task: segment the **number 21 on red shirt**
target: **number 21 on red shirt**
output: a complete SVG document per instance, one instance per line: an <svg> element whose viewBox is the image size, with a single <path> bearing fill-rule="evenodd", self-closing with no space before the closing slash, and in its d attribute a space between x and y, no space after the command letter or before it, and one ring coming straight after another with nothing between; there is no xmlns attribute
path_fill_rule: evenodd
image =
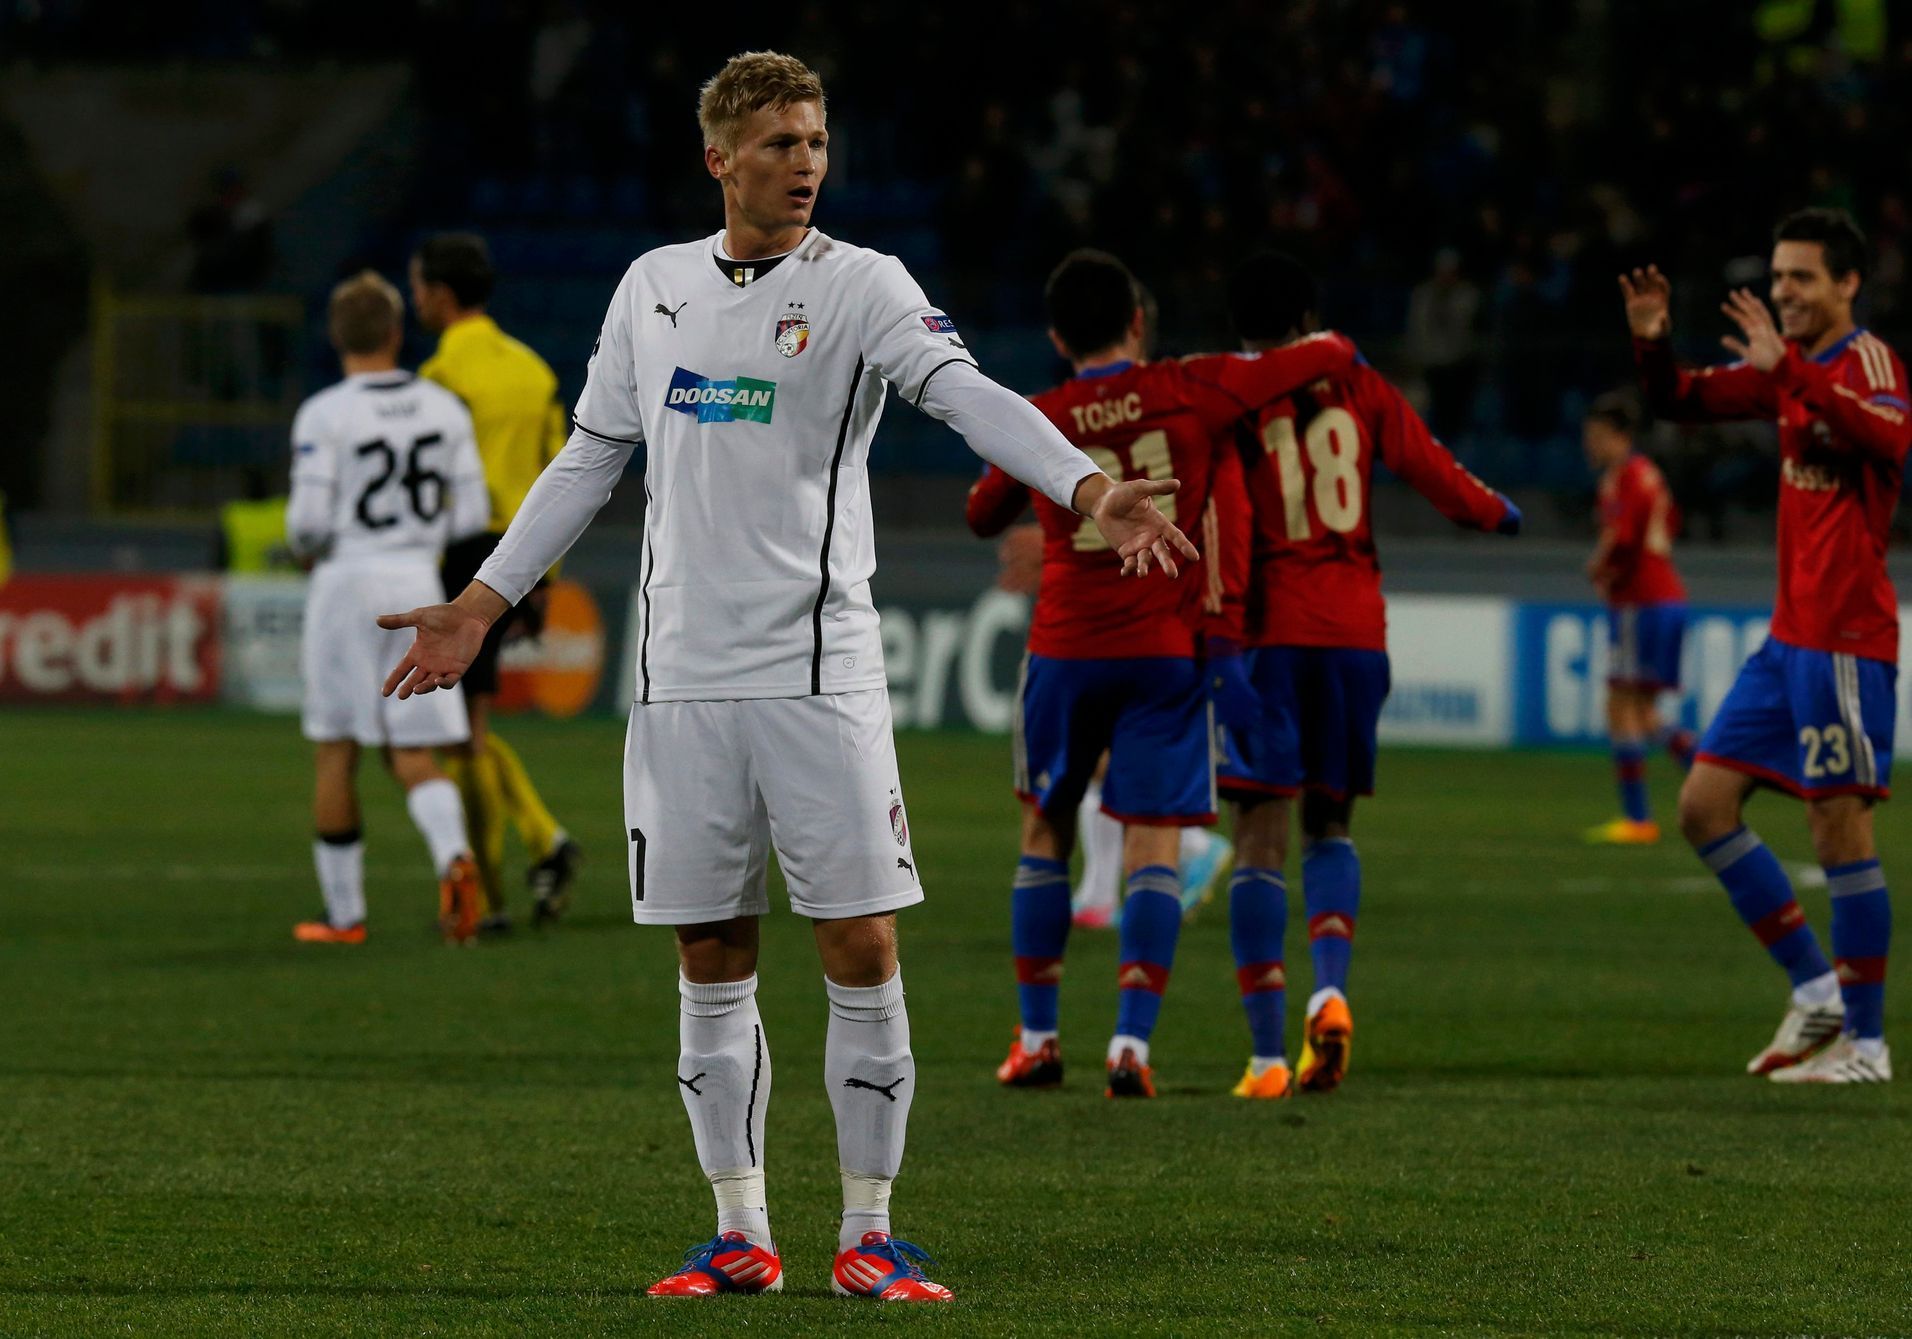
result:
<svg viewBox="0 0 1912 1339"><path fill-rule="evenodd" d="M1169 436L1165 430L1155 430L1142 434L1129 444L1128 454L1136 473L1134 477L1161 479L1171 477L1172 463ZM1125 479L1123 460L1116 450L1089 445L1081 448L1094 464L1112 479L1121 482ZM1072 548L1079 552L1105 551L1109 546L1091 517L1085 516L1073 537ZM1176 517L1175 495L1170 494L1156 499L1159 510L1172 523Z"/></svg>

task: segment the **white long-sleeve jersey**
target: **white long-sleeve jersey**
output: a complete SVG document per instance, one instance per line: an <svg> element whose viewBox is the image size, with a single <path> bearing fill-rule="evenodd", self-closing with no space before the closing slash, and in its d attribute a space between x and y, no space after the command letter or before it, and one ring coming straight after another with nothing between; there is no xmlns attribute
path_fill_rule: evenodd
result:
<svg viewBox="0 0 1912 1339"><path fill-rule="evenodd" d="M636 444L647 445L645 537L638 606L641 627L635 696L642 702L783 697L860 691L885 683L878 619L868 589L875 561L866 461L888 388L963 434L976 452L1065 506L1096 467L1024 399L981 375L949 316L936 309L896 258L838 241L813 228L795 250L752 280L749 262L720 262L722 235L651 251L632 264L612 297L566 446L541 476L477 579L515 603L571 545L609 495Z"/></svg>
<svg viewBox="0 0 1912 1339"><path fill-rule="evenodd" d="M292 487L287 509L288 541L295 554L332 561L373 557L437 562L448 543L485 529L489 502L470 417L461 400L441 386L400 371L355 374L306 399L295 417L292 434Z"/></svg>

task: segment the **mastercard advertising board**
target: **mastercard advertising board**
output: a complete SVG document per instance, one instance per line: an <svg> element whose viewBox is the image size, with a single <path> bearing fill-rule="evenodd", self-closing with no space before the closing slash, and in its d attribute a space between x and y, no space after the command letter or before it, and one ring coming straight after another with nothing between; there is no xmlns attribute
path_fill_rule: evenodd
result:
<svg viewBox="0 0 1912 1339"><path fill-rule="evenodd" d="M606 631L597 601L586 587L572 580L559 580L549 584L543 630L536 638L518 637L507 641L501 654L498 708L504 711L536 711L555 717L570 717L589 709L597 699L604 672Z"/></svg>

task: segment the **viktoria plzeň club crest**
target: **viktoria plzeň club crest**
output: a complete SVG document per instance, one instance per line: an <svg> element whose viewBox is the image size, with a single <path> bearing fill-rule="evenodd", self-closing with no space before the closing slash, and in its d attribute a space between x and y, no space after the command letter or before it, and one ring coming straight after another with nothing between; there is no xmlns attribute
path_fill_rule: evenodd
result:
<svg viewBox="0 0 1912 1339"><path fill-rule="evenodd" d="M889 815L893 834L899 846L906 845L908 833L906 818L899 794L894 788L891 793L891 801Z"/></svg>
<svg viewBox="0 0 1912 1339"><path fill-rule="evenodd" d="M779 353L786 358L794 358L807 347L810 331L809 321L803 310L803 304L791 304L791 306L776 323L775 344Z"/></svg>

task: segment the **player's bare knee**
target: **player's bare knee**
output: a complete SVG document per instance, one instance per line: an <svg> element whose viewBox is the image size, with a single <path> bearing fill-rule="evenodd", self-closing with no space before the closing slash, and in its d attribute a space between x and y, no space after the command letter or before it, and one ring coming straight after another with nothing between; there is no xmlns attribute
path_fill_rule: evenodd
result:
<svg viewBox="0 0 1912 1339"><path fill-rule="evenodd" d="M1046 813L1034 802L1024 801L1020 850L1022 854L1039 858L1066 862L1072 853L1074 844L1074 809L1070 807L1053 815Z"/></svg>
<svg viewBox="0 0 1912 1339"><path fill-rule="evenodd" d="M1720 770L1702 765L1689 774L1681 789L1678 804L1678 821L1683 836L1693 847L1698 848L1729 834L1741 824L1744 791L1724 783L1714 774Z"/></svg>
<svg viewBox="0 0 1912 1339"><path fill-rule="evenodd" d="M1350 834L1353 803L1352 797L1339 797L1323 791L1311 790L1304 794L1301 807L1304 842L1310 845L1326 840L1347 838Z"/></svg>
<svg viewBox="0 0 1912 1339"><path fill-rule="evenodd" d="M1808 825L1817 860L1823 866L1835 866L1876 857L1871 807L1862 796L1846 795L1809 801L1807 807Z"/></svg>
<svg viewBox="0 0 1912 1339"><path fill-rule="evenodd" d="M1134 874L1137 870L1161 866L1174 868L1178 865L1182 830L1179 826L1136 824L1129 824L1124 827L1123 842L1124 874Z"/></svg>
<svg viewBox="0 0 1912 1339"><path fill-rule="evenodd" d="M409 790L425 782L437 779L442 775L436 763L433 751L428 748L389 748L385 753L386 766L400 786Z"/></svg>
<svg viewBox="0 0 1912 1339"><path fill-rule="evenodd" d="M756 917L743 917L728 921L678 926L676 932L680 969L685 979L695 984L710 984L745 980L756 971L759 945L758 926Z"/></svg>
<svg viewBox="0 0 1912 1339"><path fill-rule="evenodd" d="M827 977L838 985L857 987L878 986L895 974L898 964L896 925L893 912L836 919L818 919L813 922L819 953Z"/></svg>
<svg viewBox="0 0 1912 1339"><path fill-rule="evenodd" d="M1289 823L1289 802L1286 797L1269 795L1242 799L1236 803L1236 819L1234 827L1238 865L1249 868L1278 869L1285 863Z"/></svg>

